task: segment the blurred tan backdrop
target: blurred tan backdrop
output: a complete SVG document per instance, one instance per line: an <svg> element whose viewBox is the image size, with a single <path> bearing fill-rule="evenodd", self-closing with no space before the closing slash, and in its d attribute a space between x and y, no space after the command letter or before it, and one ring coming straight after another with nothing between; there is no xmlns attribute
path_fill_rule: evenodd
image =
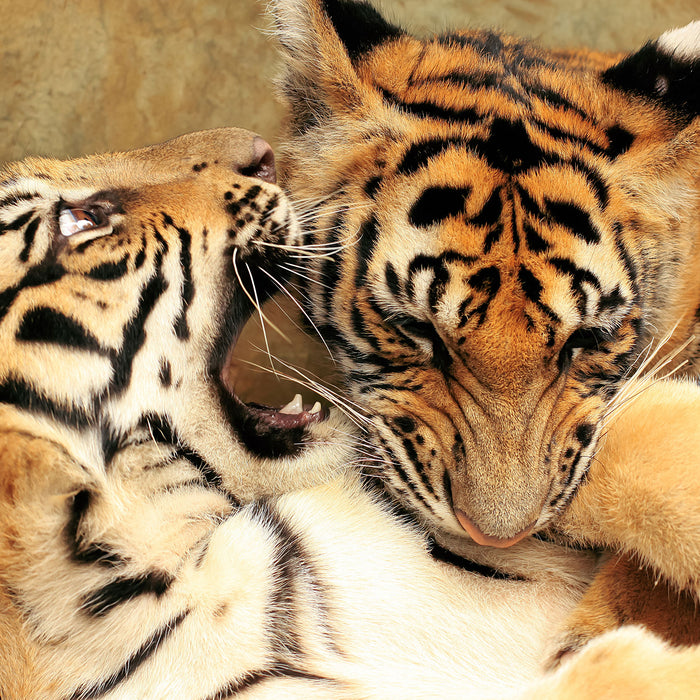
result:
<svg viewBox="0 0 700 700"><path fill-rule="evenodd" d="M160 141L187 131L236 124L260 133L274 145L281 115L269 88L276 61L274 42L262 31L265 27L264 0L0 0L0 163L34 153L64 157L107 150L121 150ZM493 26L533 38L548 45L587 45L608 50L632 49L669 28L700 18L700 0L384 0L376 4L402 25L422 33L454 26ZM275 339L273 352L325 375L330 369L322 347L309 342L287 325L294 345ZM270 363L253 348L264 344L259 333L252 329L240 343L242 353L262 364ZM252 379L256 399L277 401L277 381ZM250 383L252 370L239 365L239 386ZM274 309L270 313L279 321L282 315Z"/></svg>

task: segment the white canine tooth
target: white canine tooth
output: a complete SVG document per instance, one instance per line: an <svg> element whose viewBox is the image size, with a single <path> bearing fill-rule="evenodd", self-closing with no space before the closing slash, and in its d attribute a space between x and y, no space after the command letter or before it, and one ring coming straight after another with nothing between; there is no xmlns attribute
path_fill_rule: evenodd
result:
<svg viewBox="0 0 700 700"><path fill-rule="evenodd" d="M310 411L311 415L312 414L320 413L322 409L321 403L318 401L316 401Z"/></svg>
<svg viewBox="0 0 700 700"><path fill-rule="evenodd" d="M279 410L279 413L286 414L291 414L293 415L301 413L303 410L303 405L302 398L301 394L296 394L292 400L285 406Z"/></svg>

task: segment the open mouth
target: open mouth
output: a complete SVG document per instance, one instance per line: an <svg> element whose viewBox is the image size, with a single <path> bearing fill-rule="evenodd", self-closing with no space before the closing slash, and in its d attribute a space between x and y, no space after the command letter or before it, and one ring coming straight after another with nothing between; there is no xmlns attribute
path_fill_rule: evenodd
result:
<svg viewBox="0 0 700 700"><path fill-rule="evenodd" d="M316 401L306 403L298 392L289 402L278 405L271 405L253 400L244 401L238 394L230 370L236 347L242 330L254 310L248 299L243 299L241 294L236 294L233 307L227 318L228 332L223 332L216 355L220 360L214 363L212 375L217 381L221 404L242 443L254 454L264 457L276 458L298 454L310 438L308 432L310 427L326 420L329 416L329 410ZM272 296L276 290L261 280L256 280L256 291L260 303ZM263 383L263 378L255 383Z"/></svg>

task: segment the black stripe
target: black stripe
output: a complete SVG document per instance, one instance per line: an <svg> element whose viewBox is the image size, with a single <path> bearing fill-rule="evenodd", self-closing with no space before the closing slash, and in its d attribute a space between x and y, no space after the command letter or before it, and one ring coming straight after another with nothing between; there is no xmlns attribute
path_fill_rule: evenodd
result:
<svg viewBox="0 0 700 700"><path fill-rule="evenodd" d="M465 571L493 579L515 581L527 581L528 579L519 575L510 573L496 569L487 565L481 564L464 558L448 550L440 545L432 538L428 538L428 553L435 559L442 562L459 568Z"/></svg>
<svg viewBox="0 0 700 700"><path fill-rule="evenodd" d="M192 267L191 246L192 238L190 233L184 228L176 226L170 216L162 212L163 219L165 224L174 228L178 232L180 240L180 260L183 277L183 282L181 294L181 301L182 305L179 314L175 321L174 326L177 337L181 340L186 340L190 337L190 332L187 320L187 314L195 293L195 289L192 277Z"/></svg>
<svg viewBox="0 0 700 700"><path fill-rule="evenodd" d="M495 226L499 221L502 214L503 206L501 198L501 188L496 188L482 207L479 213L469 219L470 224L476 226Z"/></svg>
<svg viewBox="0 0 700 700"><path fill-rule="evenodd" d="M397 174L402 175L409 175L414 173L426 166L433 159L450 149L455 148L464 147L464 141L461 139L429 139L427 140L415 143L408 148L397 168Z"/></svg>
<svg viewBox="0 0 700 700"><path fill-rule="evenodd" d="M67 700L90 700L103 696L112 691L136 672L140 666L150 658L176 630L189 614L189 610L185 610L169 621L152 635L139 649L130 656L120 668L104 681L96 684L79 686L71 695L67 696Z"/></svg>
<svg viewBox="0 0 700 700"><path fill-rule="evenodd" d="M442 222L447 219L462 214L465 208L467 199L471 191L469 187L461 188L445 186L435 186L426 188L415 201L408 213L408 220L413 226L424 228Z"/></svg>
<svg viewBox="0 0 700 700"><path fill-rule="evenodd" d="M457 109L436 105L435 103L426 101L408 101L402 100L385 88L378 88L386 104L417 118L442 120L452 122L478 123L481 117L477 111L473 108L466 108Z"/></svg>
<svg viewBox="0 0 700 700"><path fill-rule="evenodd" d="M153 440L158 443L172 446L175 450L177 456L190 462L200 473L208 486L217 490L221 490L233 504L235 500L229 493L223 491L222 477L201 455L184 443L180 436L166 417L154 414L149 414L142 417L139 425L147 430Z"/></svg>
<svg viewBox="0 0 700 700"><path fill-rule="evenodd" d="M34 209L32 209L19 216L9 223L5 224L0 224L0 230L3 234L8 231L14 231L18 230L24 226L36 213Z"/></svg>
<svg viewBox="0 0 700 700"><path fill-rule="evenodd" d="M27 273L22 281L15 287L11 287L0 292L0 322L4 318L18 295L23 289L28 288L36 287L51 283L59 280L66 274L66 270L60 265L46 263L44 262L30 269Z"/></svg>
<svg viewBox="0 0 700 700"><path fill-rule="evenodd" d="M357 288L364 285L369 262L374 252L377 240L379 236L379 227L376 214L372 213L368 219L361 224L360 233L360 238L357 247L357 264L355 276L355 281Z"/></svg>
<svg viewBox="0 0 700 700"><path fill-rule="evenodd" d="M75 350L93 352L104 355L108 352L103 350L97 338L75 320L53 309L46 307L38 307L27 312L23 318L16 335L17 340L22 342L49 343Z"/></svg>
<svg viewBox="0 0 700 700"><path fill-rule="evenodd" d="M600 235L591 220L590 215L577 205L570 202L565 202L555 201L545 197L545 211L550 216L558 223L566 228L577 237L590 244L600 242Z"/></svg>
<svg viewBox="0 0 700 700"><path fill-rule="evenodd" d="M242 679L230 682L213 694L209 696L204 700L225 700L254 687L265 681L277 678L294 678L316 682L321 681L337 685L337 681L295 668L283 662L276 662L267 669L261 670L252 670L247 672Z"/></svg>
<svg viewBox="0 0 700 700"><path fill-rule="evenodd" d="M419 490L416 485L403 468L396 455L387 442L381 435L376 434L383 450L389 458L390 466L392 471L410 491L410 495L416 498L429 512L434 514L434 510ZM392 479L390 473L388 478ZM393 429L389 426L393 433Z"/></svg>
<svg viewBox="0 0 700 700"><path fill-rule="evenodd" d="M74 427L83 428L94 422L97 409L97 401L93 401L93 405L88 409L61 404L38 392L30 385L18 379L9 379L0 385L0 403L11 404L29 412L40 414Z"/></svg>
<svg viewBox="0 0 700 700"><path fill-rule="evenodd" d="M40 221L40 217L36 217L29 223L24 232L24 245L23 249L20 253L19 258L21 262L26 263L28 259Z"/></svg>
<svg viewBox="0 0 700 700"><path fill-rule="evenodd" d="M113 359L113 376L110 386L110 390L113 395L118 395L126 389L130 381L133 367L133 361L138 351L143 345L146 339L146 334L144 328L145 323L160 297L168 289L168 282L164 278L161 270L163 253L159 250L155 261L155 273L141 294L136 313L124 330L122 346Z"/></svg>
<svg viewBox="0 0 700 700"><path fill-rule="evenodd" d="M97 617L102 617L118 606L140 596L152 593L158 599L167 591L173 580L173 576L164 572L153 571L133 577L119 577L91 593L84 596L81 608L90 615Z"/></svg>
<svg viewBox="0 0 700 700"><path fill-rule="evenodd" d="M129 254L127 253L117 262L106 262L96 266L87 273L87 277L98 280L105 281L115 280L123 278L128 271L128 266Z"/></svg>
<svg viewBox="0 0 700 700"><path fill-rule="evenodd" d="M527 220L523 225L523 227L525 234L525 243L529 250L536 254L545 252L550 249L550 245L536 230Z"/></svg>
<svg viewBox="0 0 700 700"><path fill-rule="evenodd" d="M113 567L125 563L124 558L112 549L101 543L95 542L84 542L80 532L82 528L82 523L93 501L93 495L88 489L83 489L73 496L70 502L70 514L64 530L64 534L70 550L72 559L81 564L97 564L108 567Z"/></svg>
<svg viewBox="0 0 700 700"><path fill-rule="evenodd" d="M11 194L0 200L0 210L10 206L18 204L22 202L37 198L41 196L36 193L19 193L15 194ZM0 223L0 232L3 225ZM4 184L1 182L0 186Z"/></svg>

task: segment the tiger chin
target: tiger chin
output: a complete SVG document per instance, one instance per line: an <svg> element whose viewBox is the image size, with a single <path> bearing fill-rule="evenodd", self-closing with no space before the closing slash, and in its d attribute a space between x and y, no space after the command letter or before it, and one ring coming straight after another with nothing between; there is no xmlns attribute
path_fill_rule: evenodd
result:
<svg viewBox="0 0 700 700"><path fill-rule="evenodd" d="M318 202L305 216L315 222L314 242L344 246L341 255L311 264L304 281L309 316L342 367L350 399L367 408L369 433L385 458L377 472L394 497L455 550L512 547L534 533L584 545L609 547L624 559L605 564L562 644L562 655L604 630L633 619L665 631L680 644L698 642L696 605L700 597L700 492L697 459L676 455L676 442L694 444L699 407L679 397L687 412L678 432L655 433L660 445L649 448L642 416L655 410L647 369L698 378L700 353L700 102L700 22L671 31L628 56L581 50L545 50L523 40L490 31L452 31L422 40L381 15L369 2L346 0L274 0L269 5L285 63L277 87L290 117L282 167L287 185L300 200ZM605 437L613 415L632 400L639 403L640 429L631 433L630 453L618 464L605 460ZM682 590L670 625L652 620L659 596L674 601ZM664 595L650 595L660 581Z"/></svg>

